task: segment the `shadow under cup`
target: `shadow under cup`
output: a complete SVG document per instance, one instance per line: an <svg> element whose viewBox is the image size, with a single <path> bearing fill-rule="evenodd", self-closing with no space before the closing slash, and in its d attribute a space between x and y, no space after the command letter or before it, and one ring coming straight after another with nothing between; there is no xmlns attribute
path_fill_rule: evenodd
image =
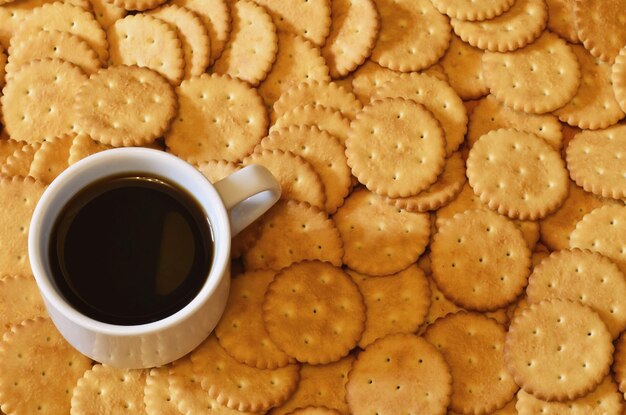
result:
<svg viewBox="0 0 626 415"><path fill-rule="evenodd" d="M118 367L139 368L159 366L184 356L200 344L209 334L220 318L227 300L230 278L229 262L231 233L228 214L219 194L203 175L192 166L174 156L155 150L140 148L126 148L105 151L77 162L61 174L45 191L34 212L29 232L29 254L32 270L50 316L65 339L82 353L97 361ZM123 176L129 173L161 178L192 195L210 224L213 236L213 255L209 268L208 276L195 296L185 305L160 319L143 324L122 324L99 321L84 314L68 300L53 277L53 271L49 259L49 248L56 221L68 201L81 190L104 178L115 176Z"/></svg>

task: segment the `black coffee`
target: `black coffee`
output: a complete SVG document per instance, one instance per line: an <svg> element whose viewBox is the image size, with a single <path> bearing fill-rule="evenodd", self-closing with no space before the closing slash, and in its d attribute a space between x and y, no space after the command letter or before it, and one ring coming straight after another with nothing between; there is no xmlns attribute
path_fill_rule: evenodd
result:
<svg viewBox="0 0 626 415"><path fill-rule="evenodd" d="M213 254L213 241L210 225L197 201L183 190L161 179L140 174L133 174L107 178L92 184L81 191L65 205L54 226L50 240L49 259L54 280L65 299L85 315L102 322L124 325L138 325L160 320L180 310L194 298L203 285L210 270Z"/></svg>

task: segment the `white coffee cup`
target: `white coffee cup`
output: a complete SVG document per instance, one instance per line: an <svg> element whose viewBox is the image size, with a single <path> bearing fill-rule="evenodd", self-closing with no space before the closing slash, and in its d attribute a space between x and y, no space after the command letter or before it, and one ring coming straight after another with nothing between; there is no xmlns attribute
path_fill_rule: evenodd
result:
<svg viewBox="0 0 626 415"><path fill-rule="evenodd" d="M231 238L268 210L280 197L280 185L268 170L261 166L248 166L213 185L196 169L182 160L165 152L143 148L121 148L104 151L88 157L72 165L62 173L48 186L35 209L30 225L28 245L31 268L51 319L65 339L80 352L99 362L118 367L139 368L159 366L180 358L194 349L210 334L220 318L227 301L230 282L230 256ZM160 177L185 190L194 196L208 218L213 232L214 254L209 274L199 293L183 308L171 315L158 321L139 325L114 325L95 320L81 313L68 302L59 291L52 276L48 256L49 242L54 224L63 207L77 192L94 182L107 177L138 172Z"/></svg>

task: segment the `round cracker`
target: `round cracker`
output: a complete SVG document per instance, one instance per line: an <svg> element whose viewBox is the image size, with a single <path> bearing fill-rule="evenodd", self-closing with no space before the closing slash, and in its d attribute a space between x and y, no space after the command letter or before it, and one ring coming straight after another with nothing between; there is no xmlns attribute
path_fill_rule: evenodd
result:
<svg viewBox="0 0 626 415"><path fill-rule="evenodd" d="M91 361L77 351L62 337L50 319L39 317L31 320L26 320L13 327L6 333L0 346L0 369L4 375L0 378L0 402L3 412L11 414L52 414L69 413L72 390L76 382L91 365Z"/></svg>
<svg viewBox="0 0 626 415"><path fill-rule="evenodd" d="M261 369L274 369L296 362L279 348L270 338L263 324L262 306L265 293L269 284L274 280L275 271L268 271L254 271L245 273L232 280L227 304L219 323L215 329L215 333L221 345L227 353L240 362Z"/></svg>
<svg viewBox="0 0 626 415"><path fill-rule="evenodd" d="M260 149L288 151L305 159L315 170L319 175L325 191L326 201L323 206L327 212L332 214L343 204L344 198L348 196L352 186L350 170L347 163L344 146L334 137L316 127L293 126L286 129L276 130L260 142Z"/></svg>
<svg viewBox="0 0 626 415"><path fill-rule="evenodd" d="M563 140L562 127L556 116L552 114L530 114L520 111L516 111L498 101L493 95L490 95L479 101L478 105L474 108L469 117L468 131L466 144L471 148L480 137L488 132L502 128L513 128L517 130L534 134L545 140L551 146L556 150L561 149Z"/></svg>
<svg viewBox="0 0 626 415"><path fill-rule="evenodd" d="M626 168L624 148L626 144L626 125L617 125L603 130L593 131L585 131L577 134L569 144L566 150L567 167L573 180L587 191L600 196L618 199L626 198Z"/></svg>
<svg viewBox="0 0 626 415"><path fill-rule="evenodd" d="M434 6L442 13L447 15L451 18L467 21L479 21L491 19L502 14L511 8L516 0L465 0L461 1L455 0L433 0Z"/></svg>
<svg viewBox="0 0 626 415"><path fill-rule="evenodd" d="M575 25L577 31L578 37L583 43L585 47L593 56L597 57L606 62L613 63L620 50L626 43L626 18L624 11L626 4L625 0L583 1L577 0L574 5Z"/></svg>
<svg viewBox="0 0 626 415"><path fill-rule="evenodd" d="M143 413L146 409L144 401L144 389L148 372L144 370L136 370L117 368L96 363L91 369L86 371L76 384L71 399L71 415L80 415L113 413L121 415Z"/></svg>
<svg viewBox="0 0 626 415"><path fill-rule="evenodd" d="M77 134L74 138L70 147L69 154L68 164L70 165L90 155L91 155L108 149L112 147L103 144L92 139L85 134Z"/></svg>
<svg viewBox="0 0 626 415"><path fill-rule="evenodd" d="M607 415L619 415L623 413L623 406L622 397L617 388L617 386L610 376L606 376L600 385L588 394L582 397L571 401L559 402L554 401L550 402L539 399L521 389L517 395L518 401L516 406L517 410L516 414L523 415L533 415L539 413L549 415L566 414L579 415L599 413Z"/></svg>
<svg viewBox="0 0 626 415"><path fill-rule="evenodd" d="M0 329L8 330L12 325L16 325L25 320L39 317L43 317L47 315L46 310L35 280L31 275L16 275L0 277L0 302L4 305L0 310Z"/></svg>
<svg viewBox="0 0 626 415"><path fill-rule="evenodd" d="M123 8L115 5L107 0L89 0L93 9L93 13L96 19L101 26L105 31L113 24L118 20L123 18L127 15L127 11Z"/></svg>
<svg viewBox="0 0 626 415"><path fill-rule="evenodd" d="M362 110L363 105L351 92L346 90L334 82L307 81L299 84L286 91L281 95L279 100L274 103L272 111L270 115L273 122L289 111L294 109L299 106L308 104L321 105L327 108L340 111L343 116L349 119L354 119L357 113Z"/></svg>
<svg viewBox="0 0 626 415"><path fill-rule="evenodd" d="M80 129L94 139L104 144L115 146L143 145L153 142L167 130L177 111L177 100L174 90L165 78L149 68L134 66L115 66L100 70L82 85L76 100L76 109Z"/></svg>
<svg viewBox="0 0 626 415"><path fill-rule="evenodd" d="M163 21L145 14L139 14L128 16L115 22L107 31L107 35L110 45L110 62L114 65L135 65L151 69L163 76L173 85L178 85L183 80L185 64L182 45L174 28Z"/></svg>
<svg viewBox="0 0 626 415"><path fill-rule="evenodd" d="M430 232L430 221L427 214L403 211L386 203L383 198L364 189L360 189L353 192L333 217L344 243L345 253L343 257L343 263L350 268L364 274L374 276L388 275L401 271L416 261L427 245Z"/></svg>
<svg viewBox="0 0 626 415"><path fill-rule="evenodd" d="M548 29L571 43L580 43L577 33L574 16L574 5L577 0L546 0L549 18L547 24Z"/></svg>
<svg viewBox="0 0 626 415"><path fill-rule="evenodd" d="M615 60L615 62L612 67L611 80L615 97L621 107L622 111L626 112L626 46L624 46Z"/></svg>
<svg viewBox="0 0 626 415"><path fill-rule="evenodd" d="M316 260L327 261L338 267L342 264L343 248L343 243L334 221L328 218L325 212L307 204L294 201L280 201L265 214L261 220L262 231L255 245L244 254L244 261L247 270L268 269L279 270L296 262L304 260Z"/></svg>
<svg viewBox="0 0 626 415"><path fill-rule="evenodd" d="M41 146L42 143L37 142L23 146L17 150L5 160L1 169L2 175L9 177L24 176L28 176L33 159L35 154Z"/></svg>
<svg viewBox="0 0 626 415"><path fill-rule="evenodd" d="M179 100L179 112L165 138L165 142L172 153L194 164L214 159L223 159L229 161L238 161L249 154L267 132L267 118L265 108L261 99L257 92L244 82L225 75L205 75L185 81L177 89Z"/></svg>
<svg viewBox="0 0 626 415"><path fill-rule="evenodd" d="M146 414L173 415L181 415L178 409L177 402L173 400L169 385L169 376L170 366L163 366L156 368L152 368L147 376L144 391L144 398Z"/></svg>
<svg viewBox="0 0 626 415"><path fill-rule="evenodd" d="M210 61L211 49L210 39L206 28L198 16L190 10L184 7L180 7L174 4L168 4L146 13L167 23L176 29L176 33L181 43L184 60L184 74L183 79L187 79L200 76L205 72Z"/></svg>
<svg viewBox="0 0 626 415"><path fill-rule="evenodd" d="M484 134L474 145L470 151L467 161L467 174L469 183L482 202L492 209L513 219L532 220L543 218L558 208L566 198L569 184L567 171L559 154L543 140L533 134L521 132L513 129L501 129Z"/></svg>
<svg viewBox="0 0 626 415"><path fill-rule="evenodd" d="M450 368L452 379L452 393L450 406L452 410L462 413L490 413L502 407L513 398L518 388L505 366L504 355L505 328L494 320L476 313L457 312L440 319L426 329L424 338L436 347L443 355Z"/></svg>
<svg viewBox="0 0 626 415"><path fill-rule="evenodd" d="M77 124L77 116L75 112L66 110L73 107L79 88L88 79L80 68L68 62L48 58L31 62L23 67L13 75L3 90L3 95L0 99L2 105L5 127L11 138L25 141L29 143L39 142L49 138L61 136L75 131Z"/></svg>
<svg viewBox="0 0 626 415"><path fill-rule="evenodd" d="M30 167L29 176L33 177L42 183L47 184L51 183L59 174L69 166L68 160L69 158L69 152L74 138L73 134L51 139L43 142L40 148L35 153Z"/></svg>
<svg viewBox="0 0 626 415"><path fill-rule="evenodd" d="M295 2L286 2L283 0L255 0L256 3L262 6L270 13L278 30L282 32L289 32L303 37L319 47L323 45L330 31L331 21L331 9L329 0L310 0Z"/></svg>
<svg viewBox="0 0 626 415"><path fill-rule="evenodd" d="M598 207L583 217L577 224L570 237L570 248L574 248L587 249L601 254L616 263L622 272L626 274L626 250L622 247L626 246L626 207L620 204Z"/></svg>
<svg viewBox="0 0 626 415"><path fill-rule="evenodd" d="M425 322L426 316L430 307L430 293L429 283L423 270L416 265L413 265L404 270L392 275L381 277L371 277L349 270L347 272L357 284L363 296L366 307L366 318L365 329L358 344L360 348L364 349L373 342L390 334L403 333L409 334L416 332L421 324Z"/></svg>
<svg viewBox="0 0 626 415"><path fill-rule="evenodd" d="M403 74L387 82L375 91L374 98L379 99L383 98L398 97L412 100L422 105L433 114L440 124L445 134L445 142L446 156L449 156L458 149L463 142L467 127L467 114L463 103L452 87L447 82L426 74L410 73L412 74Z"/></svg>
<svg viewBox="0 0 626 415"><path fill-rule="evenodd" d="M263 321L269 336L278 347L300 362L312 364L324 364L337 361L348 354L357 344L365 328L365 304L358 287L342 269L321 261L305 261L281 270L267 288L263 302Z"/></svg>
<svg viewBox="0 0 626 415"><path fill-rule="evenodd" d="M436 63L445 52L449 44L451 35L451 28L447 17L438 12L429 0L375 0L381 20L381 25L379 37L371 55L371 60L386 68L398 71L405 72L422 70Z"/></svg>
<svg viewBox="0 0 626 415"><path fill-rule="evenodd" d="M281 415L297 413L298 408L302 408L314 405L323 406L338 411L331 414L348 414L349 412L345 397L345 385L348 380L348 374L355 359L353 355L349 355L336 362L322 365L316 365L302 364L300 372L300 380L297 389L291 397L280 406L272 409L270 415Z"/></svg>
<svg viewBox="0 0 626 415"><path fill-rule="evenodd" d="M570 233L574 230L577 223L587 214L593 210L601 206L618 203L617 201L610 199L606 199L585 191L570 181L568 195L564 202L559 209L552 214L544 218L540 222L540 229L541 239L551 250L561 250L569 248Z"/></svg>
<svg viewBox="0 0 626 415"><path fill-rule="evenodd" d="M516 382L524 391L544 400L570 400L578 398L593 390L608 373L612 359L613 347L610 334L599 316L587 306L566 300L552 299L531 305L512 320L506 338L504 350L506 364Z"/></svg>
<svg viewBox="0 0 626 415"><path fill-rule="evenodd" d="M221 405L241 411L262 412L285 401L294 391L297 386L299 375L299 366L294 364L274 370L263 370L251 367L238 362L227 354L224 349L220 346L216 337L212 335L193 351L191 355L193 369L201 380L202 388Z"/></svg>
<svg viewBox="0 0 626 415"><path fill-rule="evenodd" d="M208 32L210 38L211 52L211 57L210 62L212 63L220 57L228 40L231 30L231 17L229 3L227 0L171 0L171 3L188 9L195 13L199 16Z"/></svg>
<svg viewBox="0 0 626 415"><path fill-rule="evenodd" d="M506 12L499 16L486 21L475 22L451 19L451 24L454 31L463 41L481 49L496 52L503 52L512 51L523 47L534 41L543 31L546 25L548 17L548 11L544 0L516 0L512 7Z"/></svg>
<svg viewBox="0 0 626 415"><path fill-rule="evenodd" d="M450 201L461 191L466 181L465 168L465 163L460 152L453 153L453 155L446 159L442 173L438 176L437 181L417 195L404 198L387 198L386 202L392 204L398 208L414 212L425 212L431 210L436 210Z"/></svg>
<svg viewBox="0 0 626 415"><path fill-rule="evenodd" d="M554 252L537 266L529 278L529 284L526 292L529 304L536 303L548 298L557 298L580 302L588 306L602 318L613 338L617 337L626 327L626 305L623 300L626 296L626 278L615 264L605 257L595 252L577 249Z"/></svg>
<svg viewBox="0 0 626 415"><path fill-rule="evenodd" d="M581 83L574 97L564 106L558 109L554 113L562 121L582 129L598 129L607 127L616 123L625 116L615 97L611 80L611 66L590 55L586 49L578 45L573 45L572 49L577 58L581 73Z"/></svg>
<svg viewBox="0 0 626 415"><path fill-rule="evenodd" d="M466 100L477 99L489 93L489 90L484 80L482 64L482 59L483 51L464 42L457 36L453 34L448 50L441 60L441 64L448 78L449 84L457 93L461 99Z"/></svg>
<svg viewBox="0 0 626 415"><path fill-rule="evenodd" d="M70 62L77 66L89 75L97 71L101 66L101 62L95 51L83 40L79 37L68 32L63 32L56 30L43 30L37 33L30 33L24 36L20 35L14 36L11 40L11 46L9 50L9 54L10 58L6 68L8 76L17 71L30 61L47 58L55 58Z"/></svg>
<svg viewBox="0 0 626 415"><path fill-rule="evenodd" d="M169 373L169 390L173 398L177 403L178 410L183 414L188 415L199 415L209 413L213 413L221 415L252 415L253 413L231 409L219 404L215 399L211 398L207 392L201 387L202 375L195 372L189 355L172 363Z"/></svg>
<svg viewBox="0 0 626 415"><path fill-rule="evenodd" d="M344 147L350 128L350 121L342 115L340 111L317 104L306 104L294 108L278 117L270 129L270 134L278 130L295 126L316 126L320 131L325 131L339 140Z"/></svg>
<svg viewBox="0 0 626 415"><path fill-rule="evenodd" d="M278 40L276 32L276 27L267 11L255 3L245 0L239 0L233 3L231 12L233 16L232 31L228 42L224 51L213 67L213 73L227 74L249 83L254 86L258 85L267 75L271 69L278 52Z"/></svg>
<svg viewBox="0 0 626 415"><path fill-rule="evenodd" d="M336 78L342 77L351 72L364 62L367 57L371 54L377 39L380 25L378 12L374 0L332 0L332 16L333 20L331 31L322 50L322 54L329 68L331 77Z"/></svg>
<svg viewBox="0 0 626 415"><path fill-rule="evenodd" d="M242 165L250 165L255 164L263 166L271 172L281 186L282 191L281 198L305 202L315 207L322 208L326 205L326 200L324 184L320 176L312 164L302 157L289 151L273 150L264 149L249 156L242 161Z"/></svg>
<svg viewBox="0 0 626 415"><path fill-rule="evenodd" d="M423 338L406 334L396 334L380 339L366 348L364 352L360 353L351 370L346 388L347 401L352 413L394 413L409 409L418 413L437 415L444 415L450 401L452 379L449 368L441 353Z"/></svg>
<svg viewBox="0 0 626 415"><path fill-rule="evenodd" d="M522 49L507 53L488 52L483 55L483 66L486 83L496 99L515 110L539 114L553 111L565 105L575 96L581 81L580 65L571 47L556 35L546 32L532 44Z"/></svg>
<svg viewBox="0 0 626 415"><path fill-rule="evenodd" d="M272 106L281 96L286 91L302 82L311 81L327 82L330 80L327 67L319 49L310 42L304 38L290 33L277 32L278 52L271 70L267 75L265 79L258 87L258 91L267 106Z"/></svg>
<svg viewBox="0 0 626 415"><path fill-rule="evenodd" d="M393 197L405 197L415 195L426 189L437 180L438 175L443 171L445 160L445 142L444 133L435 117L421 105L407 99L399 98L389 98L374 101L363 109L351 125L346 147L347 162L354 176L370 190L384 196Z"/></svg>
<svg viewBox="0 0 626 415"><path fill-rule="evenodd" d="M23 19L19 24L19 31L17 36L23 39L29 34L34 34L43 30L45 31L54 30L65 31L78 36L87 43L96 52L103 63L106 62L109 55L108 48L107 36L92 14L84 8L73 5L69 3L56 2L51 4L45 4L41 7L36 8Z"/></svg>
<svg viewBox="0 0 626 415"><path fill-rule="evenodd" d="M530 252L520 231L508 220L492 211L481 209L467 211L457 214L442 224L433 238L430 255L434 280L445 296L459 306L471 310L492 311L512 303L523 290L527 283L527 279L530 272Z"/></svg>

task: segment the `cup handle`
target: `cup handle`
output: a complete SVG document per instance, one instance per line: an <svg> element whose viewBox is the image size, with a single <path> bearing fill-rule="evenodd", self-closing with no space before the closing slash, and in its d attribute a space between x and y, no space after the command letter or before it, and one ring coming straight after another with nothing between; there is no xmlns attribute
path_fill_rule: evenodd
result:
<svg viewBox="0 0 626 415"><path fill-rule="evenodd" d="M231 237L235 236L258 218L277 202L281 194L281 186L268 169L259 165L250 165L213 184L220 196L230 217Z"/></svg>

